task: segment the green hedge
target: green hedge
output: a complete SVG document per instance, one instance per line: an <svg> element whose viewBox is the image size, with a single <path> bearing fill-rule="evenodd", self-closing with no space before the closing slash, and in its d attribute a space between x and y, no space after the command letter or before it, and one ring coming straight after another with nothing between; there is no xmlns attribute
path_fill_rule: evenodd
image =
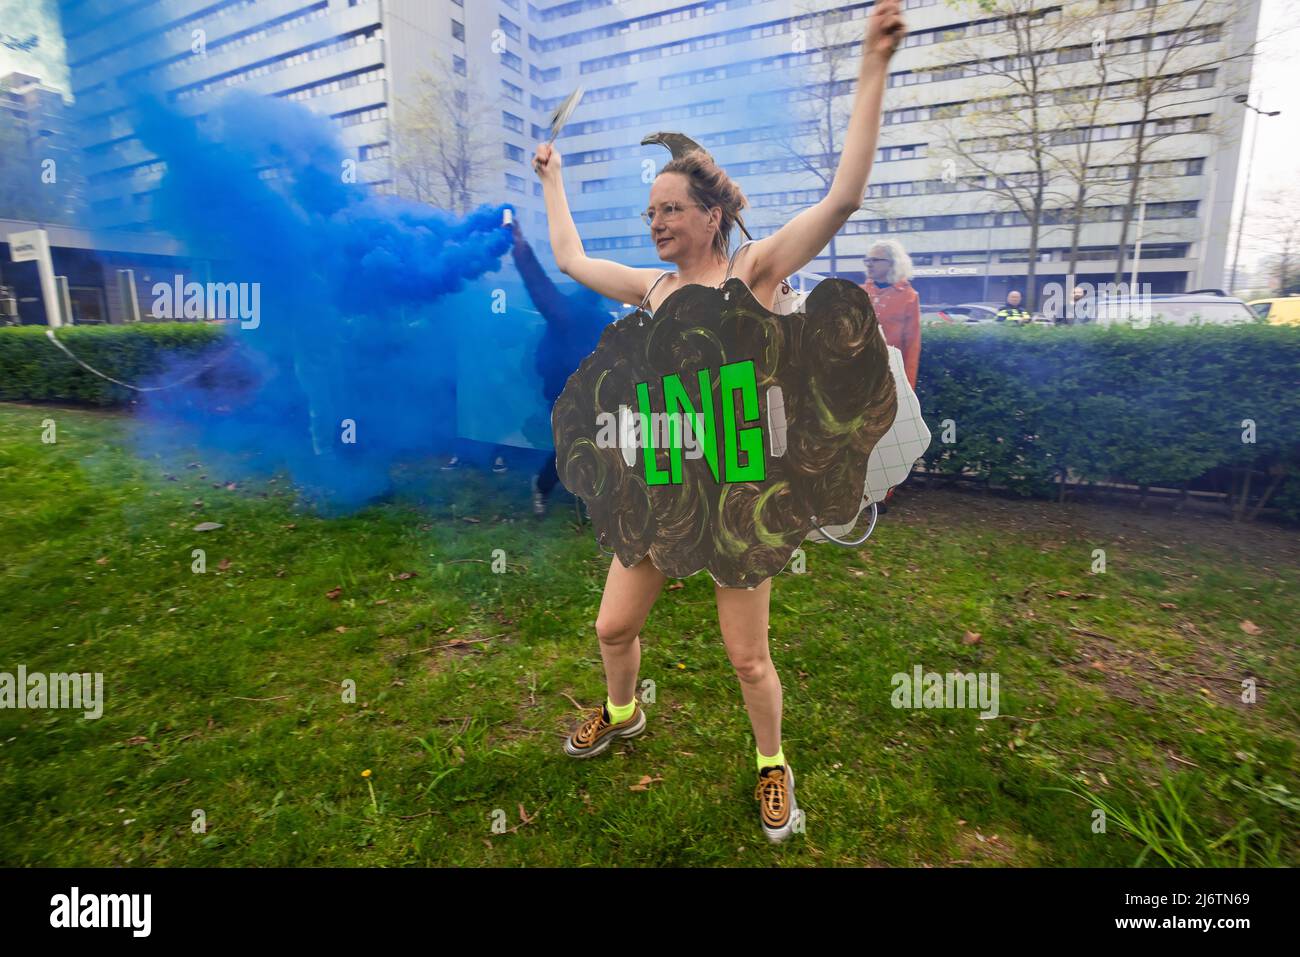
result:
<svg viewBox="0 0 1300 957"><path fill-rule="evenodd" d="M1287 476L1269 501L1290 518L1300 520L1300 327L1253 324L1240 326L1176 327L925 327L917 391L934 440L923 459L927 471L973 475L1026 496L1050 496L1065 468L1084 479L1179 487L1219 468L1282 468ZM45 339L43 327L0 328L0 399L71 401L111 406L127 401L133 394L83 370ZM60 329L58 338L87 363L116 378L136 383L161 370L166 353L199 354L215 348L224 333L217 324L159 324ZM1244 418L1255 422L1255 443L1242 442ZM944 443L945 420L953 422L956 441ZM1259 480L1252 490L1260 494L1268 480Z"/></svg>
<svg viewBox="0 0 1300 957"><path fill-rule="evenodd" d="M934 439L924 459L926 469L951 474L967 472L1024 495L1047 496L1066 467L1086 480L1180 487L1217 468L1281 466L1287 475L1270 500L1292 518L1300 518L1300 328L1261 324L1237 326L1067 327L925 327L918 378L918 396ZM1254 444L1243 442L1244 419L1255 421ZM943 420L953 420L956 441L943 443ZM1252 493L1262 492L1268 481L1256 480Z"/></svg>
<svg viewBox="0 0 1300 957"><path fill-rule="evenodd" d="M224 337L224 327L215 323L145 323L140 325L67 327L56 330L57 337L75 356L109 376L135 385L164 370L165 355L194 356L214 349ZM104 406L124 404L134 396L132 391L87 372L47 339L45 326L0 327L0 399L73 402Z"/></svg>

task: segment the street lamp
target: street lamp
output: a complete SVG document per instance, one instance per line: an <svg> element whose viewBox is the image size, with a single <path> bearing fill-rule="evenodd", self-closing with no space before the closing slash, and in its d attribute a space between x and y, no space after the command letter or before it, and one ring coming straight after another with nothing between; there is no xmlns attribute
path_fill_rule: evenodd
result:
<svg viewBox="0 0 1300 957"><path fill-rule="evenodd" d="M1251 146L1248 157L1246 177L1243 192L1242 206L1238 221L1238 226L1231 277L1228 289L1229 294L1235 290L1236 284L1240 248L1247 204L1251 170L1253 163L1254 150L1258 132L1258 119L1252 129ZM1281 111L1263 111L1248 103L1248 94L1238 94L1233 97L1234 102L1242 105L1261 116L1279 116Z"/></svg>

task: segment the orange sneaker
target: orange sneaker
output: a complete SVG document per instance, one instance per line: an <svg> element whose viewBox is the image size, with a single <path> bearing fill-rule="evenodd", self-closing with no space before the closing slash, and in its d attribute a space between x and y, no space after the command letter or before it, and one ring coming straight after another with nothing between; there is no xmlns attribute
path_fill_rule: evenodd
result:
<svg viewBox="0 0 1300 957"><path fill-rule="evenodd" d="M638 702L634 699L634 711L626 720L613 724L604 705L591 709L582 722L570 735L564 745L565 754L577 758L585 758L603 753L616 739L635 737L644 731L646 724L645 715Z"/></svg>
<svg viewBox="0 0 1300 957"><path fill-rule="evenodd" d="M802 813L798 807L794 795L794 776L791 768L787 765L763 768L754 792L754 798L760 802L760 817L765 835L774 843L784 841L792 832Z"/></svg>

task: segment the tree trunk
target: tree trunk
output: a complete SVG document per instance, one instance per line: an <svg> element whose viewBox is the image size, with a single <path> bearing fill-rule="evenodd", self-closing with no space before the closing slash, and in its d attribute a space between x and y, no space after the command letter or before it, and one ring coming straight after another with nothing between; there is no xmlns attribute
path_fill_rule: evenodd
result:
<svg viewBox="0 0 1300 957"><path fill-rule="evenodd" d="M1127 235L1132 221L1134 207L1136 203L1142 176L1142 159L1145 149L1145 117L1149 114L1149 109L1144 108L1137 141L1135 145L1133 177L1121 222L1121 230L1116 255L1116 267L1112 281L1116 284L1122 283L1126 258Z"/></svg>
<svg viewBox="0 0 1300 957"><path fill-rule="evenodd" d="M1030 240L1028 254L1026 288L1023 294L1023 308L1032 313L1036 306L1036 280L1041 212L1041 201L1031 226Z"/></svg>

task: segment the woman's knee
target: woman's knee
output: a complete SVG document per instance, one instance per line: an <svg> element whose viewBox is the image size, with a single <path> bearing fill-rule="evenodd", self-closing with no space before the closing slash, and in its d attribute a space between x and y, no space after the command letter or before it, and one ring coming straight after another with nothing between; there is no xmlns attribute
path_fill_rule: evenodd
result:
<svg viewBox="0 0 1300 957"><path fill-rule="evenodd" d="M636 638L639 632L639 627L636 623L624 618L612 615L599 615L595 624L598 639L602 644L613 645L627 644Z"/></svg>
<svg viewBox="0 0 1300 957"><path fill-rule="evenodd" d="M733 655L730 659L738 679L744 684L756 684L766 679L775 669L769 655L753 655L737 656Z"/></svg>

